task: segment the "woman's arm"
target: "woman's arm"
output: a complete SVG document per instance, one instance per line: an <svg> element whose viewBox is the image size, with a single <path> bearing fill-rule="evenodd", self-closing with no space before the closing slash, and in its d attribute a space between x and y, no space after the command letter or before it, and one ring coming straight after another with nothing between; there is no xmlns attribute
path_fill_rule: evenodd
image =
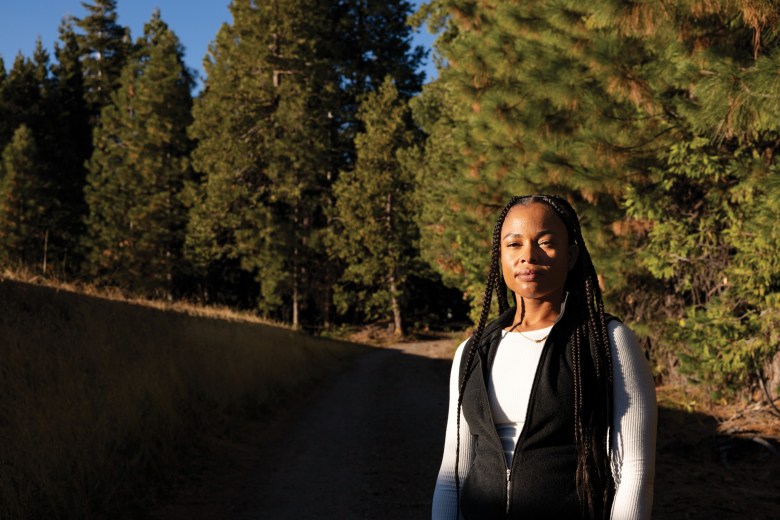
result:
<svg viewBox="0 0 780 520"><path fill-rule="evenodd" d="M455 520L457 512L457 498L455 478L456 420L457 404L459 388L459 370L461 357L466 343L465 340L458 348L455 354L451 370L450 381L448 417L445 437L443 457L437 480L433 497L432 520ZM460 459L458 465L461 486L466 476L471 460L472 450L470 430L461 410L460 431Z"/></svg>
<svg viewBox="0 0 780 520"><path fill-rule="evenodd" d="M650 520L652 507L657 423L657 406L654 383L651 371L635 336L628 327L615 320L607 324L612 351L614 391L614 406L611 432L612 464L616 487L616 492L612 508L611 520Z"/></svg>

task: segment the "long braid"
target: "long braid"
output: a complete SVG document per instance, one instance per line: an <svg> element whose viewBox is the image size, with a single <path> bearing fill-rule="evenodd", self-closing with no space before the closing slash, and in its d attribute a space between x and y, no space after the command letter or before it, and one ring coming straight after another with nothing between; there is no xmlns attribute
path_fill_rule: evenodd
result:
<svg viewBox="0 0 780 520"><path fill-rule="evenodd" d="M582 424L582 417L583 401L581 379L581 330L576 330L573 339L572 366L574 381L574 406L575 442L578 447L582 446L586 443L584 430L578 426ZM587 481L587 473L584 466L580 462L579 455L575 478L578 484ZM587 510L581 500L580 500L583 516Z"/></svg>
<svg viewBox="0 0 780 520"><path fill-rule="evenodd" d="M459 387L456 416L456 443L455 474L457 505L457 516L459 516L460 498L459 455L460 449L460 419L463 396L469 373L479 346L490 312L493 290L496 289L500 308L503 306L508 307L506 295L506 286L500 271L500 234L504 219L511 208L522 197L515 197L505 206L500 215L493 232L490 268L488 279L483 299L483 304L477 328L467 344L469 348L468 355L463 375ZM500 289L503 283L503 290Z"/></svg>
<svg viewBox="0 0 780 520"><path fill-rule="evenodd" d="M579 248L578 260L567 278L567 288L570 293L574 292L576 312L580 314L573 340L573 362L575 397L575 441L578 447L577 488L584 515L593 518L598 510L608 518L614 485L611 474L608 426L611 421L613 397L612 388L612 362L602 296L595 269L581 233L575 211L564 199L550 196L531 197L549 205L565 223L570 235L569 240ZM586 359L591 361L595 378L595 388L584 387L586 381L593 387L591 379L585 375L589 370L582 356L584 351L588 353ZM590 393L585 396L586 388Z"/></svg>

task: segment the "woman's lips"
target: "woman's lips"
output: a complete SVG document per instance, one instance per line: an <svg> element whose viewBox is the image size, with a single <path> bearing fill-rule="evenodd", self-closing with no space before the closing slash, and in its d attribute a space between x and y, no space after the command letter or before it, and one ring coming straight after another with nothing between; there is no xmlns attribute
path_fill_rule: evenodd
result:
<svg viewBox="0 0 780 520"><path fill-rule="evenodd" d="M516 278L522 281L529 282L537 281L537 280L544 275L539 271L538 271L528 269L519 271L515 274L515 278Z"/></svg>

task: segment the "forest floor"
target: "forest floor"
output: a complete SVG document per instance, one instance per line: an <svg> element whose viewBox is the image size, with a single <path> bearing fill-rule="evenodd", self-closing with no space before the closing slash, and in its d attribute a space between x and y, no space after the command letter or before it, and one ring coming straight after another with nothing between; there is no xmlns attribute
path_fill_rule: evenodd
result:
<svg viewBox="0 0 780 520"><path fill-rule="evenodd" d="M200 519L421 519L430 518L430 505L443 447L451 359L460 338L453 335L434 338L417 337L403 343L388 343L389 338L380 331L365 330L350 339L374 344L374 348L349 360L343 370L321 386L306 393L264 421L241 425L228 435L211 439L173 490L150 511L148 516L159 520ZM660 519L780 519L780 420L761 408L714 407L705 411L693 405L682 389L659 387L658 394L660 410L653 518Z"/></svg>

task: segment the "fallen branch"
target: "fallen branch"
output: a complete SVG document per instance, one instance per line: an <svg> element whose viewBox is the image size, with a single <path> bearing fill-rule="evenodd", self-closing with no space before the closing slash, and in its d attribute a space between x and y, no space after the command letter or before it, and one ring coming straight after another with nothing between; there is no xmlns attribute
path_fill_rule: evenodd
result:
<svg viewBox="0 0 780 520"><path fill-rule="evenodd" d="M780 417L780 409L774 404L773 399L769 393L761 373L757 368L756 373L761 388L767 401L773 410L772 413L778 417Z"/></svg>
<svg viewBox="0 0 780 520"><path fill-rule="evenodd" d="M751 440L763 446L772 453L776 457L780 458L780 453L770 442L763 438L758 436L754 436Z"/></svg>

